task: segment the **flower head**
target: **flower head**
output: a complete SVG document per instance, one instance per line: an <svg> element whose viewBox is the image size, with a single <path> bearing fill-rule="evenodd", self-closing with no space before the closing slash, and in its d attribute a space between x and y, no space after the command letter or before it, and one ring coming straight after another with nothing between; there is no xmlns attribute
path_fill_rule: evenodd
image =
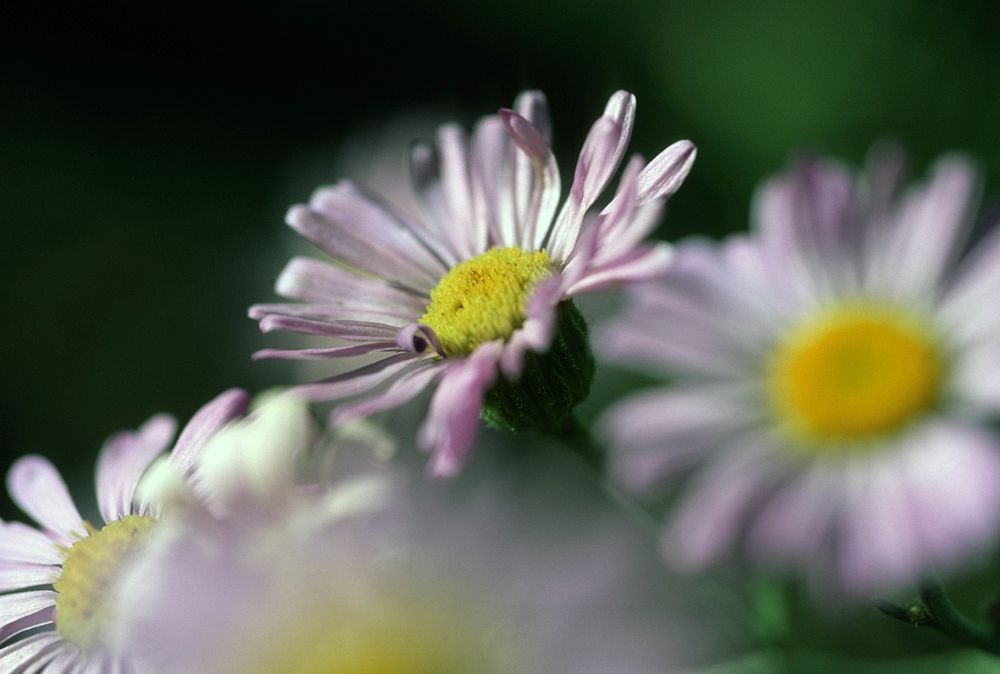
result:
<svg viewBox="0 0 1000 674"><path fill-rule="evenodd" d="M759 561L803 568L827 584L862 593L916 579L921 574L962 561L992 542L1000 519L1000 441L984 420L1000 411L1000 320L986 308L1000 290L1000 237L994 234L962 258L976 175L965 160L952 156L939 160L926 183L896 196L901 162L896 152L876 150L866 173L856 182L835 162L805 160L763 185L755 200L756 232L714 245L694 241L680 245L675 265L662 284L637 289L631 306L606 337L607 355L654 367L675 378L670 386L620 403L604 422L616 447L618 475L637 488L649 488L679 468L701 465L665 534L669 554L678 561L699 566L738 546Z"/></svg>
<svg viewBox="0 0 1000 674"><path fill-rule="evenodd" d="M197 505L173 510L130 571L122 595L122 641L138 645L140 662L153 671L214 674L414 672L508 674L516 672L658 672L705 657L712 638L694 614L682 622L680 614L689 599L671 585L638 531L590 497L593 482L581 466L531 457L532 471L489 471L475 492L432 489L393 468L343 471L344 460L352 460L335 439L335 486L288 493L281 507L244 487L241 508L213 513ZM245 454L229 455L236 473Z"/></svg>
<svg viewBox="0 0 1000 674"><path fill-rule="evenodd" d="M143 497L137 490L144 473L169 444L176 424L168 415L157 415L135 432L120 432L109 439L97 459L96 492L103 525L94 525L81 517L55 467L41 456L24 456L11 467L7 482L12 499L42 527L37 529L18 522L0 522L0 583L5 594L0 597L0 643L30 630L37 631L0 649L0 669L11 672L17 664L36 672L93 671L135 671L128 653L111 645L107 637L118 617L114 609L117 581L163 515L163 503ZM248 397L240 390L227 391L202 408L182 431L168 457L177 473L196 480L198 455L207 441L245 408Z"/></svg>
<svg viewBox="0 0 1000 674"><path fill-rule="evenodd" d="M376 363L301 388L309 398L323 400L358 399L336 407L331 420L340 422L404 404L435 382L439 383L419 439L432 454L431 472L442 476L458 471L478 429L480 414L502 428L556 431L566 423L574 406L586 397L594 369L586 326L571 298L618 283L648 279L664 273L671 254L667 244L644 244L667 197L677 190L693 163L696 149L688 140L673 144L647 165L637 156L627 165L615 196L599 214L591 211L624 156L634 119L635 97L623 91L612 96L584 143L568 196L560 208L560 172L550 149L548 110L541 92L528 91L517 99L514 109L480 120L471 136L453 124L439 129L436 146L415 145L411 158L411 175L421 212L413 218L394 211L377 197L348 181L316 191L309 203L290 209L288 224L331 256L335 264L302 258L293 259L278 279L277 293L303 303L256 305L249 310L264 331L288 330L345 341L346 345L314 349L261 351L256 357L322 359L381 353Z"/></svg>

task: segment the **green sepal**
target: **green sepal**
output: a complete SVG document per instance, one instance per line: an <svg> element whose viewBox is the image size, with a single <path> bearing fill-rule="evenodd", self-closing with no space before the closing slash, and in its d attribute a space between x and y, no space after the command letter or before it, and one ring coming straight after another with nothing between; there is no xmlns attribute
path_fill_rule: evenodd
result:
<svg viewBox="0 0 1000 674"><path fill-rule="evenodd" d="M561 437L574 427L572 410L589 395L595 369L595 364L589 341L589 329L585 320L571 300L559 303L557 310L557 323L551 346L546 353L526 352L521 377L513 381L501 375L485 395L482 417L493 428L514 432L537 431Z"/></svg>

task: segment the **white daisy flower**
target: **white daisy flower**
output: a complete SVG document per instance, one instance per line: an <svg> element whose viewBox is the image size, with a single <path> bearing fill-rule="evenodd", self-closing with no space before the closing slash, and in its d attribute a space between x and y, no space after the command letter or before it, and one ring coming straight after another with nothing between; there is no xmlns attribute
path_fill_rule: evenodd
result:
<svg viewBox="0 0 1000 674"><path fill-rule="evenodd" d="M116 583L136 551L142 547L161 516L164 504L136 494L140 480L154 461L169 445L177 424L167 415L156 415L136 431L121 432L108 439L97 460L96 493L102 524L95 526L81 517L57 469L42 456L26 456L13 463L7 478L8 491L15 502L41 526L36 528L17 522L0 523L0 609L0 642L12 642L0 648L0 669L6 672L42 672L57 674L135 672L134 663L125 650L110 646L105 636L116 620L113 595ZM180 434L168 458L177 474L196 481L196 461L204 443L246 408L247 396L243 391L233 389L222 394L199 410ZM32 634L13 641L30 629Z"/></svg>
<svg viewBox="0 0 1000 674"><path fill-rule="evenodd" d="M856 183L843 167L830 161L803 161L761 187L755 202L755 232L716 244L684 243L665 282L636 290L631 306L601 341L606 354L671 376L668 386L617 404L603 424L616 447L616 473L634 488L650 488L680 471L695 468L663 538L669 556L697 567L738 548L756 560L804 569L821 581L861 594L915 579L931 569L952 567L995 543L1000 522L1000 440L987 422L1000 410L1000 312L993 309L1000 290L1000 235L995 233L969 251L964 250L977 177L967 161L954 155L939 160L926 183L897 195L901 161L895 153L876 152L866 173Z"/></svg>
<svg viewBox="0 0 1000 674"><path fill-rule="evenodd" d="M546 102L541 92L529 91L517 98L514 108L479 121L471 137L455 124L441 127L435 147L417 144L411 155L411 174L421 215L411 218L348 180L316 191L309 203L290 209L287 224L331 256L336 264L305 258L293 259L278 279L277 293L303 303L252 306L250 313L264 331L287 330L348 342L327 348L261 351L258 358L326 359L382 353L374 364L299 389L313 400L354 400L335 408L331 420L338 423L402 405L436 382L437 386L419 443L432 453L431 473L450 476L458 471L477 433L480 415L497 428L565 433L573 407L587 396L593 373L587 326L571 299L616 283L648 279L664 273L670 258L669 245L645 243L666 198L678 189L694 161L695 148L688 140L673 144L647 164L637 157L627 165L615 196L599 214L592 210L623 158L634 122L635 98L627 92L614 93L583 144L570 190L561 207L560 172L550 149L550 126Z"/></svg>

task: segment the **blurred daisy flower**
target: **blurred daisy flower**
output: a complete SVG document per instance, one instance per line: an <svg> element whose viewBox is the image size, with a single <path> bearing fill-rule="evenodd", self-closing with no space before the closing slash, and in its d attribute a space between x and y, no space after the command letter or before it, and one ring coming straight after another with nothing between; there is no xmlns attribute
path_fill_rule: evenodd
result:
<svg viewBox="0 0 1000 674"><path fill-rule="evenodd" d="M559 170L551 150L547 104L541 93L529 90L516 99L515 108L481 120L470 136L454 124L439 128L436 146L414 145L410 172L420 213L413 217L394 210L384 201L348 180L316 191L309 203L291 208L286 222L333 258L334 263L295 257L278 278L276 292L302 304L263 304L249 309L263 331L286 330L340 340L348 344L326 348L260 351L257 358L325 359L381 353L377 362L299 389L312 400L357 399L335 408L331 421L336 424L404 404L435 382L439 383L420 433L421 446L432 452L431 473L448 476L458 471L477 433L480 415L497 428L566 433L573 407L587 396L594 369L587 326L571 298L617 283L647 279L664 273L672 252L667 245L642 243L655 225L664 200L678 188L693 164L696 149L689 141L676 142L647 165L638 156L627 165L615 196L599 214L591 211L623 157L634 123L635 99L627 92L614 93L583 145L568 196L562 205Z"/></svg>
<svg viewBox="0 0 1000 674"><path fill-rule="evenodd" d="M698 567L738 547L758 561L810 570L816 580L859 594L909 581L934 568L952 567L994 542L1000 523L1000 441L985 421L1000 408L1000 312L991 309L1000 293L1000 234L995 233L968 251L965 243L977 177L967 161L954 155L938 160L925 183L898 194L902 163L898 153L881 147L859 181L834 161L802 161L762 186L755 201L755 232L716 245L695 241L679 246L675 264L663 283L636 290L629 309L601 341L610 357L654 368L673 378L669 387L637 395L613 407L603 423L616 448L616 473L631 487L649 490L670 474L697 467L664 535L665 550L678 562Z"/></svg>
<svg viewBox="0 0 1000 674"><path fill-rule="evenodd" d="M136 491L145 472L169 444L176 427L172 417L157 414L136 431L121 432L108 439L97 460L96 494L103 525L96 526L81 517L60 474L50 462L39 456L25 456L14 463L7 477L8 491L15 502L41 526L37 529L18 522L0 523L0 591L0 642L24 636L0 649L0 669L7 672L134 672L133 664L125 653L110 646L104 636L117 617L112 607L115 583L135 551L142 547L161 516L164 503L144 497ZM244 392L233 389L222 394L199 410L177 439L168 459L177 475L196 480L198 455L207 440L243 411L248 400Z"/></svg>
<svg viewBox="0 0 1000 674"><path fill-rule="evenodd" d="M436 674L548 672L653 672L707 658L718 628L697 630L707 619L698 612L683 618L678 613L681 591L669 583L642 535L614 512L592 501L592 484L582 466L532 463L532 470L490 470L477 490L431 488L388 465L343 471L351 456L338 447L332 464L339 483L311 490L286 490L280 503L245 487L229 492L229 501L242 504L220 516L198 506L174 509L131 569L121 596L121 641L137 645L143 665L155 672L217 674L432 672ZM248 453L229 453L231 471L243 474ZM273 463L296 460L287 453L273 456Z"/></svg>

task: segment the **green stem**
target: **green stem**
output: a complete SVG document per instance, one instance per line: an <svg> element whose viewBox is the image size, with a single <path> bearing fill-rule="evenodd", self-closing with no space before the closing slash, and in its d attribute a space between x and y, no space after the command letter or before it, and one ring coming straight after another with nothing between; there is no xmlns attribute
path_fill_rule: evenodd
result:
<svg viewBox="0 0 1000 674"><path fill-rule="evenodd" d="M941 585L935 578L922 584L918 589L921 601L930 614L932 626L946 634L959 643L1000 656L1000 639L979 625L962 615L952 604Z"/></svg>
<svg viewBox="0 0 1000 674"><path fill-rule="evenodd" d="M919 600L904 608L883 600L875 600L875 606L886 615L916 626L928 626L938 630L958 643L996 655L1000 655L1000 637L987 629L966 617L955 608L937 579L932 578L922 582L918 588Z"/></svg>

